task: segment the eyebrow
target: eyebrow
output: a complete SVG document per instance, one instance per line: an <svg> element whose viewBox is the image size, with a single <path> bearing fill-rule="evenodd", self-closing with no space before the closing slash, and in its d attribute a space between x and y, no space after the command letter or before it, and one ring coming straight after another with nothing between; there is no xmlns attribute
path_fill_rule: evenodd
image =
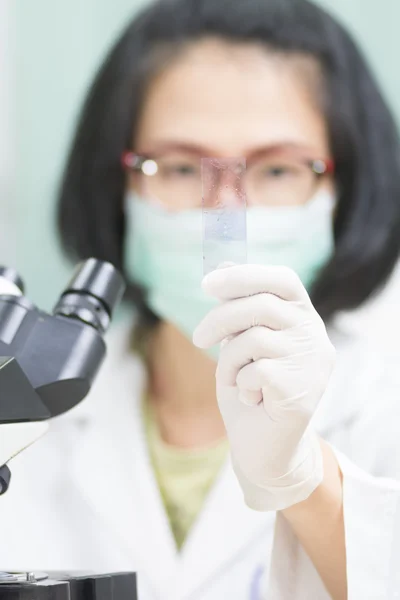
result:
<svg viewBox="0 0 400 600"><path fill-rule="evenodd" d="M186 142L172 141L164 141L158 142L152 144L142 152L137 153L146 155L157 154L161 154L165 152L172 151L189 153L199 157L204 156L214 156L215 152L209 148L201 145Z"/></svg>
<svg viewBox="0 0 400 600"><path fill-rule="evenodd" d="M225 157L225 156L208 147L202 145L178 141L162 141L154 143L142 151L138 151L139 155L149 156L153 155L155 157L166 152L180 152L187 153L199 158L206 157ZM270 153L288 150L297 152L301 155L313 158L326 158L310 146L289 140L251 149L242 155L248 160L253 160ZM233 156L228 157L233 159Z"/></svg>

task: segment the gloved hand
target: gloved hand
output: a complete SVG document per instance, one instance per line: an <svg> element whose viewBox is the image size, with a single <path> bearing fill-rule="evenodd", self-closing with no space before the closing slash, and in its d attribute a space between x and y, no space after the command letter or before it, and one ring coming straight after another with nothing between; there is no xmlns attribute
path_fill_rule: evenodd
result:
<svg viewBox="0 0 400 600"><path fill-rule="evenodd" d="M322 454L318 438L309 427L310 420L327 386L334 364L335 351L327 335L324 323L314 308L306 291L297 275L287 268L252 265L240 265L216 270L204 278L203 285L205 292L219 299L222 303L213 309L198 326L193 337L194 344L203 349L222 343L216 374L217 396L230 443L233 466L244 493L246 504L256 510L282 510L306 499L321 483L323 476Z"/></svg>

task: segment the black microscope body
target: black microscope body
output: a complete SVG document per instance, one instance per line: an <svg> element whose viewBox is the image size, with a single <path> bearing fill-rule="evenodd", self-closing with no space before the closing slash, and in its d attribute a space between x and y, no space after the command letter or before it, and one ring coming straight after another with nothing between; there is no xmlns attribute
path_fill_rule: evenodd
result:
<svg viewBox="0 0 400 600"><path fill-rule="evenodd" d="M0 436L2 425L20 424L44 421L67 412L82 401L88 393L105 357L106 349L103 337L109 327L114 309L122 297L125 287L122 277L112 265L91 258L79 265L72 280L57 302L52 315L40 310L23 295L23 284L16 272L7 268L0 268L0 277L18 290L19 294L0 294ZM20 572L10 573L0 573L0 600L137 600L135 573L124 573L99 575L87 574L50 573L46 574ZM0 464L0 495L6 492L10 484L11 474L7 464ZM1 501L0 497L0 527L1 523Z"/></svg>

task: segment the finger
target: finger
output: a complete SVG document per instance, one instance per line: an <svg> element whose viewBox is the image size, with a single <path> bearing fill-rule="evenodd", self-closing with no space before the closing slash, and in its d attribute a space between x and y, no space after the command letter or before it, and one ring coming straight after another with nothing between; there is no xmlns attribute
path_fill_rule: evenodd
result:
<svg viewBox="0 0 400 600"><path fill-rule="evenodd" d="M259 391L268 384L269 374L271 369L270 364L272 359L266 359L264 358L243 367L239 372L236 379L236 383L241 392L245 390L252 391L252 392Z"/></svg>
<svg viewBox="0 0 400 600"><path fill-rule="evenodd" d="M309 297L300 279L294 271L286 267L255 265L236 265L221 269L218 269L208 274L203 280L202 286L204 291L208 294L221 300L227 300L255 295L261 293L268 293L273 294L285 300L293 301L310 302Z"/></svg>
<svg viewBox="0 0 400 600"><path fill-rule="evenodd" d="M239 401L246 406L253 407L258 406L263 400L263 396L262 391L252 392L247 390L243 390L238 393Z"/></svg>
<svg viewBox="0 0 400 600"><path fill-rule="evenodd" d="M193 335L193 343L200 348L206 349L216 345L229 336L237 334L257 326L264 326L276 330L282 330L296 325L299 321L298 306L284 301L274 295L262 293L248 298L241 298L224 303L213 308L198 326Z"/></svg>
<svg viewBox="0 0 400 600"><path fill-rule="evenodd" d="M223 346L220 351L216 375L218 381L221 385L232 386L236 385L238 373L246 365L264 358L279 358L290 354L293 343L289 336L284 332L272 330L266 327L254 327L229 340Z"/></svg>
<svg viewBox="0 0 400 600"><path fill-rule="evenodd" d="M289 369L285 360L279 359L260 359L260 360L245 366L239 373L237 377L237 386L239 390L239 398L246 396L248 391L252 394L262 392L264 409L272 420L277 421L282 414L282 410L286 411L290 411L292 407L299 404L307 393L307 384L299 377L301 368L293 367ZM303 406L303 410L298 410L297 418L301 420L301 414L306 419L312 414L313 408L305 411ZM301 385L299 388L299 381Z"/></svg>
<svg viewBox="0 0 400 600"><path fill-rule="evenodd" d="M257 405L262 403L264 410L268 415L272 421L279 421L279 405L275 402L271 401L276 395L275 377L273 375L273 359L261 359L246 366L238 373L237 380L237 386L239 390L239 400L247 406L251 405L255 405L254 399L258 397Z"/></svg>

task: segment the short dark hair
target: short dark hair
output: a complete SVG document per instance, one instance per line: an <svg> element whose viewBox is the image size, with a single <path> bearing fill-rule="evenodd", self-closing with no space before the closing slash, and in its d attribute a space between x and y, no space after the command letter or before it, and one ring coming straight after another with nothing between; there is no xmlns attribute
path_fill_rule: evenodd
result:
<svg viewBox="0 0 400 600"><path fill-rule="evenodd" d="M123 250L125 225L123 204L126 179L121 163L121 153L129 147L152 71L149 60L157 48L179 48L183 44L212 35L235 42L260 42L272 49L287 54L302 53L316 58L321 66L326 88L326 114L333 158L336 166L336 178L339 200L335 221L335 253L315 284L311 294L315 305L325 322L339 310L355 308L381 288L391 273L398 258L400 246L400 184L399 141L394 121L362 55L348 33L326 12L307 0L159 0L148 7L131 22L112 49L96 76L83 108L64 174L59 197L58 224L64 248L71 257L81 259L93 256L109 261L124 272ZM143 319L157 320L147 307L141 291L131 284L127 295L138 308Z"/></svg>

